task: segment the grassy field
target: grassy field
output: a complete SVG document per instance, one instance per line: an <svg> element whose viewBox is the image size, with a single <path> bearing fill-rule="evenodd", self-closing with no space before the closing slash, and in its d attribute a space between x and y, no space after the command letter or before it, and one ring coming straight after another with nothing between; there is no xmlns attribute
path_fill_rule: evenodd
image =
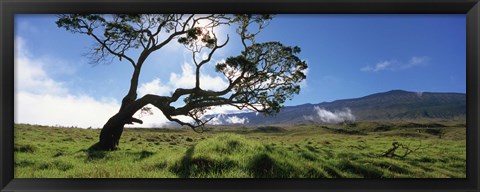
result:
<svg viewBox="0 0 480 192"><path fill-rule="evenodd" d="M22 178L198 178L360 178L466 178L466 152L465 125L457 122L427 123L385 123L359 122L350 124L322 125L271 126L250 128L238 127L228 128L216 127L207 132L199 134L189 129L125 129L120 142L120 149L112 152L89 151L88 148L98 140L99 130L92 129L60 128L37 126L21 124L15 125L15 178ZM398 149L386 155L396 141ZM401 156L410 151L405 157Z"/></svg>

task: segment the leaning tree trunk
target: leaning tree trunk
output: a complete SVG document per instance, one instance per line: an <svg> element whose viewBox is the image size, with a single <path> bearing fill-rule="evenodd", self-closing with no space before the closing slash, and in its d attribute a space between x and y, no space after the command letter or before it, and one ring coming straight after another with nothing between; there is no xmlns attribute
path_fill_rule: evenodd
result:
<svg viewBox="0 0 480 192"><path fill-rule="evenodd" d="M146 104L145 102L137 101L138 102L133 101L133 98L129 98L128 96L123 99L121 108L115 115L111 117L103 127L100 134L100 141L96 144L95 149L100 150L104 150L108 151L115 150L119 144L119 141L123 131L125 124L133 124L133 122L142 123L142 121L133 117L134 113L140 108Z"/></svg>
<svg viewBox="0 0 480 192"><path fill-rule="evenodd" d="M156 106L162 108L166 108L157 104L165 100L165 97L158 96L152 95L146 95L141 98L137 100L129 102L122 107L115 115L111 117L103 127L100 134L100 139L98 143L91 147L91 149L98 150L108 151L115 150L119 144L119 141L123 131L125 125L128 124L138 123L142 124L143 122L139 119L134 118L133 116L137 111L143 107L148 104L152 104Z"/></svg>
<svg viewBox="0 0 480 192"><path fill-rule="evenodd" d="M111 151L116 149L119 143L120 138L124 128L125 124L130 124L133 122L137 122L141 121L132 117L134 113L138 110L138 106L132 109L132 104L134 104L137 96L136 91L138 84L138 78L140 73L141 63L136 66L134 71L132 75L130 86L128 94L123 98L121 107L119 111L115 115L111 117L103 127L100 134L99 142L90 148L97 150Z"/></svg>
<svg viewBox="0 0 480 192"><path fill-rule="evenodd" d="M142 121L138 119L132 117L133 115L132 110L125 109L127 110L120 111L109 119L102 129L100 135L100 139L98 143L94 145L94 149L99 150L103 150L108 151L115 150L119 144L119 141L123 131L125 124L133 124L133 122L142 123Z"/></svg>
<svg viewBox="0 0 480 192"><path fill-rule="evenodd" d="M96 145L95 149L99 150L110 151L115 150L119 144L119 140L123 131L124 127L126 123L118 118L120 116L119 112L108 120L108 121L103 127L100 134L100 139L98 143Z"/></svg>
<svg viewBox="0 0 480 192"><path fill-rule="evenodd" d="M100 134L99 142L92 146L91 149L98 150L111 151L117 149L117 147L125 125L130 124L137 123L142 124L143 122L139 119L133 117L135 113L147 104L151 104L160 109L164 114L168 114L168 110L171 110L172 107L169 106L170 97L158 96L149 94L145 95L141 98L137 99L136 91L138 84L138 79L140 72L141 64L144 60L143 56L141 62L137 66L132 76L130 87L129 91L122 101L122 104L119 111L109 119L103 127Z"/></svg>
<svg viewBox="0 0 480 192"><path fill-rule="evenodd" d="M134 96L131 92L122 100L122 104L119 111L115 115L111 117L103 127L100 134L99 142L91 148L97 150L110 151L115 150L119 144L119 141L124 128L125 124L130 123L133 115L133 113L128 111L128 107L133 101L136 96L134 92Z"/></svg>

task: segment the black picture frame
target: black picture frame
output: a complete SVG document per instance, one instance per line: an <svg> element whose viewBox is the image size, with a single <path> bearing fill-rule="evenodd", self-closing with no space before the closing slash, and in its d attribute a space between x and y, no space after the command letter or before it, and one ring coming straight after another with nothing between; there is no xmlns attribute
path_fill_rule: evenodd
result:
<svg viewBox="0 0 480 192"><path fill-rule="evenodd" d="M479 0L263 0L259 1L251 0L167 0L161 1L139 0L0 0L0 34L1 38L0 53L1 62L0 69L0 191L113 191L223 191L347 191L458 191L467 192L480 191L479 180L480 167L478 165L479 156L480 136L478 131L480 76L479 60L480 46L480 5ZM13 71L14 59L14 14L99 13L120 13L128 13L272 13L303 14L320 13L329 14L333 13L342 14L466 14L467 48L467 161L467 179L462 179L14 179L13 137L14 113L14 75Z"/></svg>

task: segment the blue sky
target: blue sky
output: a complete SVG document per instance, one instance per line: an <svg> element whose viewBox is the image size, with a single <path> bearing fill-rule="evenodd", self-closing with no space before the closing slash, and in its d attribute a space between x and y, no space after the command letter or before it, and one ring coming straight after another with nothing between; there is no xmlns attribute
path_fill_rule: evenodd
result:
<svg viewBox="0 0 480 192"><path fill-rule="evenodd" d="M257 38L259 42L272 41L279 41L286 45L298 45L302 50L300 57L308 62L309 66L306 82L302 85L302 92L284 105L295 105L359 97L374 93L397 89L410 91L453 92L466 93L466 36L464 15L277 15ZM67 106L72 102L93 106L87 109L83 113L90 111L98 105L105 114L87 118L98 118L100 122L104 122L114 111L127 91L132 69L131 64L116 62L106 65L91 65L85 55L94 42L87 36L71 33L56 27L54 15L16 15L15 21L16 66L15 71L16 78L15 83L17 97L16 104L16 122L26 122L44 124L52 124L56 122L42 122L41 109L34 109L33 101L66 101L62 104ZM150 92L167 93L175 86L188 84L190 57L179 44L171 44L149 58L143 68L140 80L139 94ZM229 56L238 54L239 44L232 41L214 57L213 61L220 61ZM213 63L204 70L206 81L221 83L221 76L213 71ZM71 123L72 119L58 122L63 125L88 126L88 123ZM68 109L55 108L49 111L62 111L52 114L60 117ZM222 33L233 33L233 29L222 29ZM98 126L103 123L96 123L90 126Z"/></svg>

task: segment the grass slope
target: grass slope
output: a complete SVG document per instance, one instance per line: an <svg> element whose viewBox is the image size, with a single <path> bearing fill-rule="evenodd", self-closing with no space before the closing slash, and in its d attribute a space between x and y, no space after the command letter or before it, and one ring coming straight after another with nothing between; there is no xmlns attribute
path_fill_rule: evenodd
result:
<svg viewBox="0 0 480 192"><path fill-rule="evenodd" d="M44 127L20 124L15 126L15 178L253 178L466 178L466 150L465 129L462 124L452 123L438 124L434 127L423 124L401 124L357 123L348 125L303 125L284 127L238 128L223 129L217 128L205 133L199 134L187 129L125 129L120 144L120 150L110 152L90 151L86 150L97 141L99 130ZM420 149L403 158L380 157L391 147L393 142L399 142L413 149L419 147ZM400 155L404 153L404 149L400 148L395 152Z"/></svg>

